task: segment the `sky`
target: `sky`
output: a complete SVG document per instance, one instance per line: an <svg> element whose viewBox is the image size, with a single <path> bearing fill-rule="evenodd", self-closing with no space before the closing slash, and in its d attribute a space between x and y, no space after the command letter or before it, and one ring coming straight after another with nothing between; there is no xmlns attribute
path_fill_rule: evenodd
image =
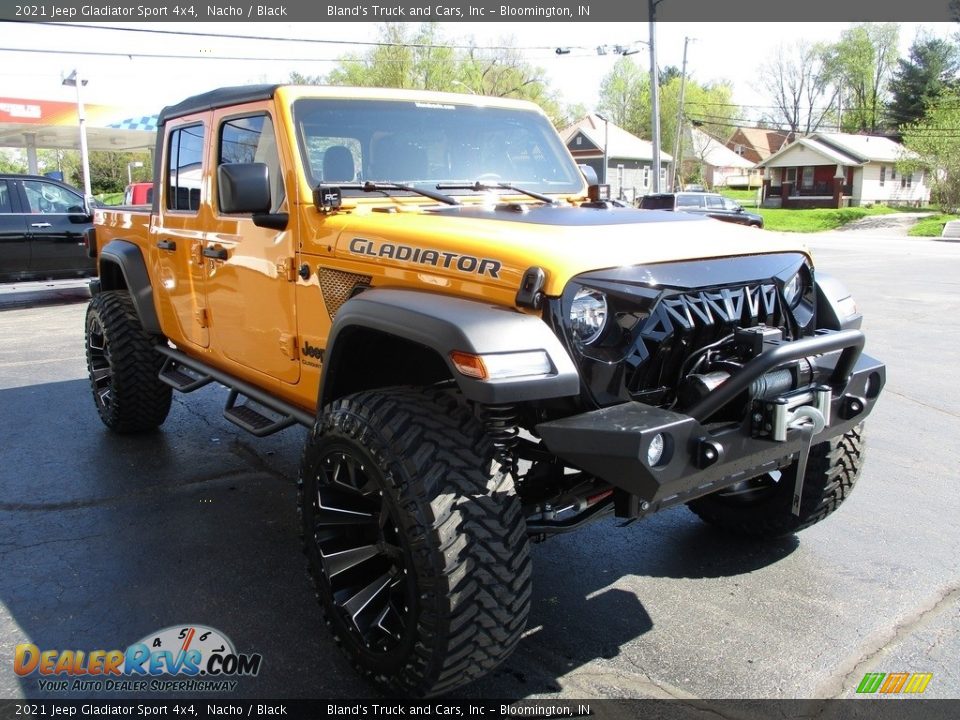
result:
<svg viewBox="0 0 960 720"><path fill-rule="evenodd" d="M74 101L75 90L61 86L61 77L77 67L88 81L84 97L87 102L128 107L133 114L151 114L190 95L227 85L286 81L291 71L318 76L332 69L335 59L357 46L134 33L59 25L4 24L0 36L0 96ZM443 38L452 42L473 39L480 47L512 40L532 63L543 67L550 85L561 92L563 101L595 109L600 81L618 59L616 54L598 55L597 46L627 45L649 39L648 23L487 23L440 23ZM735 102L745 107L771 103L755 88L765 60L781 44L803 38L812 42L838 40L845 23L737 23L657 23L658 66L681 65L685 37L695 38L689 45L688 72L696 81L727 80L733 84ZM204 23L107 23L111 27L145 28L153 30L190 31L353 42L378 39L376 23ZM956 31L954 24L901 23L901 51L904 55L921 27L941 37ZM68 53L88 51L185 55L184 59L108 57ZM639 52L629 57L645 72L650 68L647 45L637 44ZM228 60L223 57L252 56L270 60ZM760 107L749 107L744 114L753 117L763 111ZM556 47L571 48L570 54L556 55ZM31 49L53 51L41 53L22 52Z"/></svg>

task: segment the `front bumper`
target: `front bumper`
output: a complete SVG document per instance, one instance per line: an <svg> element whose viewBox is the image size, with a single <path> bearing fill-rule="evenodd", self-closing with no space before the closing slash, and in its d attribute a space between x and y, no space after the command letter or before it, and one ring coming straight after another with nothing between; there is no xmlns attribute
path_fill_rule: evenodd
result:
<svg viewBox="0 0 960 720"><path fill-rule="evenodd" d="M804 447L805 431L787 426L783 440L776 440L757 425L756 414L777 404L777 399L756 402L742 423L708 423L709 416L728 403L743 397L742 391L754 379L787 360L808 356L809 351L825 353L811 357L820 378L830 377L829 385L817 386L830 392L822 397L829 406L825 428L813 437L814 444L848 432L870 414L885 382L885 365L860 352L864 338L857 330L845 330L784 344L773 353L761 354L686 414L634 402L630 402L537 425L536 430L552 454L625 492L617 508L617 515L637 516L685 502L744 480L788 465ZM657 434L663 434L666 449L658 465L651 467L647 461L649 446ZM621 506L625 497L630 507Z"/></svg>

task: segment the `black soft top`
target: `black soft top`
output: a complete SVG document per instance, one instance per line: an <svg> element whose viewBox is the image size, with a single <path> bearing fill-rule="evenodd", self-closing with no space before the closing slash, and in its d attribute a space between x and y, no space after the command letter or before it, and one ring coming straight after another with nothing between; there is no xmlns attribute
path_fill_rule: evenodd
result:
<svg viewBox="0 0 960 720"><path fill-rule="evenodd" d="M159 114L157 123L158 128L170 119L198 112L239 104L272 98L279 84L261 84L220 88L187 98L177 104L165 107Z"/></svg>

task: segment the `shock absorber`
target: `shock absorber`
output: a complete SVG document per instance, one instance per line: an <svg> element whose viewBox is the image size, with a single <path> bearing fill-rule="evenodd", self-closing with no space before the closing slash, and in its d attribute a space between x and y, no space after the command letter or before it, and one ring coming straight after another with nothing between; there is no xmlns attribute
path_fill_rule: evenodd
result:
<svg viewBox="0 0 960 720"><path fill-rule="evenodd" d="M511 404L501 405L484 405L484 421L487 434L493 442L494 448L494 458L502 468L516 476L517 470L517 460L515 449L518 443L519 427L518 429L519 414L516 406Z"/></svg>

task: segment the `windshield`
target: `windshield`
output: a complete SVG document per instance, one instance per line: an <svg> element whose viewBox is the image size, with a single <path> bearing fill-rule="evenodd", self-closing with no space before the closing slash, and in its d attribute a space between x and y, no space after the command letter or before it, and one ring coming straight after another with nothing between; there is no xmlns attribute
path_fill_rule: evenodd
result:
<svg viewBox="0 0 960 720"><path fill-rule="evenodd" d="M362 194L362 189L351 190L348 185L366 182L394 182L434 189L437 184L507 183L543 193L574 193L582 190L582 177L546 117L531 111L430 102L326 99L308 98L293 102L293 113L301 155L311 187L321 184L342 185L345 195ZM470 194L471 190L459 189L452 194Z"/></svg>

